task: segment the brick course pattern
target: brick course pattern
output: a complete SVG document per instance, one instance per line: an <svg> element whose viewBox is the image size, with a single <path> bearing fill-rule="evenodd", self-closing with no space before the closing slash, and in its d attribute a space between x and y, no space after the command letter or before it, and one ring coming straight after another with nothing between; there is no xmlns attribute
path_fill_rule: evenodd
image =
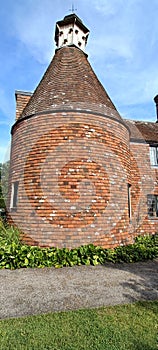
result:
<svg viewBox="0 0 158 350"><path fill-rule="evenodd" d="M75 112L71 113L43 115L26 119L15 125L13 132L12 149L12 177L11 182L19 181L19 190L17 210L10 213L14 222L27 236L27 242L31 237L31 242L44 246L65 246L72 247L97 241L103 234L107 245L117 244L122 240L122 231L127 234L129 224L127 194L127 185L130 180L129 132L124 124L110 118L96 115L83 113L81 121L81 113ZM120 221L120 227L116 235L109 234Z"/></svg>
<svg viewBox="0 0 158 350"><path fill-rule="evenodd" d="M147 194L158 194L158 172L156 168L151 168L149 153L149 142L158 142L158 124L139 122L137 126L133 121L123 121L106 92L98 80L89 63L85 54L76 47L64 47L57 51L43 78L32 96L20 93L16 95L17 102L16 121L12 129L12 137L9 198L8 203L8 218L11 223L18 226L24 233L24 238L27 243L32 245L65 247L72 248L84 244L92 243L108 248L132 242L134 237L139 234L154 233L158 231L158 219L152 220L148 218L147 209ZM19 181L18 194L18 203L16 208L10 209L12 183ZM131 185L131 201L132 215L129 219L128 186Z"/></svg>
<svg viewBox="0 0 158 350"><path fill-rule="evenodd" d="M17 91L15 92L16 102L16 119L17 121L20 117L25 107L28 103L32 95L32 93Z"/></svg>

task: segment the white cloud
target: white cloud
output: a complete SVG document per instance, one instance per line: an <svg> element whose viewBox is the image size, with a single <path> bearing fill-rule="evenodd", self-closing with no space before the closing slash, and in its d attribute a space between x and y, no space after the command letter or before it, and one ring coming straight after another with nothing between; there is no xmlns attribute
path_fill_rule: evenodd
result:
<svg viewBox="0 0 158 350"><path fill-rule="evenodd" d="M153 98L158 92L157 54L158 31L156 10L158 10L158 3L154 0L151 2L140 0L129 0L126 4L121 0L114 0L110 2L106 0L92 0L95 7L99 14L101 24L97 26L96 35L92 37L90 44L89 42L90 59L94 69L116 105L124 105L128 113L130 107L138 105L140 115L143 114L143 108L139 108L139 104L144 104L144 109L147 102L153 104ZM139 112L137 116L139 120Z"/></svg>
<svg viewBox="0 0 158 350"><path fill-rule="evenodd" d="M110 35L105 35L102 37L96 38L91 40L91 44L89 46L89 52L91 56L93 55L96 61L96 57L98 57L98 61L106 60L106 61L111 58L115 58L121 57L127 60L132 59L133 55L132 48L132 46L127 38L119 35L116 32L115 36L114 34Z"/></svg>
<svg viewBox="0 0 158 350"><path fill-rule="evenodd" d="M15 10L12 18L14 30L14 34L26 47L28 51L32 54L35 59L41 63L48 63L51 57L54 50L54 41L52 37L54 34L54 24L55 20L53 20L53 12L54 6L52 1L46 0L43 2L36 0L33 2L29 0L23 4L19 3L15 6Z"/></svg>
<svg viewBox="0 0 158 350"><path fill-rule="evenodd" d="M10 143L7 144L3 146L0 146L0 163L4 163L10 159Z"/></svg>
<svg viewBox="0 0 158 350"><path fill-rule="evenodd" d="M117 83L118 90L116 93L116 97L120 104L124 102L127 105L140 104L144 103L149 102L152 100L155 95L155 88L158 82L158 78L154 80L152 85L152 83L150 75L145 72L142 72L138 74L134 73L131 74L126 72L126 73L122 79L118 80L117 79L116 85Z"/></svg>
<svg viewBox="0 0 158 350"><path fill-rule="evenodd" d="M0 109L2 113L1 115L0 113L0 125L10 125L10 124L12 120L14 108L14 103L8 96L4 88L0 87Z"/></svg>
<svg viewBox="0 0 158 350"><path fill-rule="evenodd" d="M55 31L55 25L56 21L60 20L61 12L65 15L65 11L69 12L69 8L71 7L71 2L66 4L66 2L62 0L54 1L56 0L47 0L43 1L39 0L27 0L27 2L22 2L19 0L17 0L12 15L13 35L24 44L26 48L37 61L42 64L48 63L54 53L55 45L54 37Z"/></svg>
<svg viewBox="0 0 158 350"><path fill-rule="evenodd" d="M115 0L111 1L107 0L93 0L92 2L94 5L96 10L102 14L107 16L116 14L119 10L121 8L119 7L124 5L124 0Z"/></svg>
<svg viewBox="0 0 158 350"><path fill-rule="evenodd" d="M145 103L149 101L153 103L152 99L158 92L157 55L157 45L158 31L157 20L158 4L157 0L153 0L149 2L146 0L129 0L125 4L124 0L77 0L74 6L78 8L78 12L82 12L81 18L86 26L88 26L91 32L87 49L90 61L96 73L116 104L122 104L131 106L134 104ZM55 22L61 19L68 13L72 3L64 0L47 0L43 1L39 0L27 0L25 3L20 0L15 1L13 11L8 14L11 23L13 43L15 39L23 43L26 52L20 52L25 62L27 52L40 63L48 64L55 48L54 43ZM12 100L12 106L4 90L0 88L0 108L7 117L2 123L8 123L10 119L9 115L13 115L15 107L13 104L14 98ZM30 71L30 75L34 73Z"/></svg>

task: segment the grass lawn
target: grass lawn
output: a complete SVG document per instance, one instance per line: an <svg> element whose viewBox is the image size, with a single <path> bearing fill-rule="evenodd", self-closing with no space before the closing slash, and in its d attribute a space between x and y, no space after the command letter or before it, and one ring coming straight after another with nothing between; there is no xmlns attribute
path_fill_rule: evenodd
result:
<svg viewBox="0 0 158 350"><path fill-rule="evenodd" d="M22 350L26 349L31 350L90 350L158 350L158 301L156 302L140 302L133 304L110 307L88 310L71 311L67 312L52 313L45 315L31 316L23 318L4 320L0 321L0 350Z"/></svg>

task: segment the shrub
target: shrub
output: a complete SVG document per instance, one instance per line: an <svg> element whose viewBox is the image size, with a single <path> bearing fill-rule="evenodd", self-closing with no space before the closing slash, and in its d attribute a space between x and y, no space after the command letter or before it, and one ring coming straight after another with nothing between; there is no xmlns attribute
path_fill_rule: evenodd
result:
<svg viewBox="0 0 158 350"><path fill-rule="evenodd" d="M91 244L72 249L65 248L61 249L53 247L49 248L42 248L35 246L29 246L21 242L20 237L20 233L16 228L12 227L6 226L0 220L0 268L14 269L32 267L54 267L58 268L66 266L83 265L94 265L103 264L106 262L118 263L125 262L129 263L151 259L158 258L158 235L139 236L135 239L135 243L130 245L118 247L113 249L104 249L101 247L95 246Z"/></svg>
<svg viewBox="0 0 158 350"><path fill-rule="evenodd" d="M5 225L3 220L0 219L0 247L4 242L4 244L8 244L8 245L14 242L15 243L20 243L20 231L16 228L12 226Z"/></svg>

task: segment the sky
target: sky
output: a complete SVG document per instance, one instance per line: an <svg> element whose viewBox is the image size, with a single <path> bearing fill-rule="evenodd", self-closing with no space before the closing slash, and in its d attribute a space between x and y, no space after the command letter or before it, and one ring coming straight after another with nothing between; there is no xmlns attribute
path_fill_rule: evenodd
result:
<svg viewBox="0 0 158 350"><path fill-rule="evenodd" d="M0 162L6 161L9 156L10 131L15 119L15 90L29 91L33 92L43 75L55 52L54 32L56 22L62 19L69 14L73 3L76 13L90 31L86 50L89 62L123 118L156 122L156 109L153 99L158 93L158 0L152 0L106 0L75 0L74 2L67 0L1 0L0 17Z"/></svg>

